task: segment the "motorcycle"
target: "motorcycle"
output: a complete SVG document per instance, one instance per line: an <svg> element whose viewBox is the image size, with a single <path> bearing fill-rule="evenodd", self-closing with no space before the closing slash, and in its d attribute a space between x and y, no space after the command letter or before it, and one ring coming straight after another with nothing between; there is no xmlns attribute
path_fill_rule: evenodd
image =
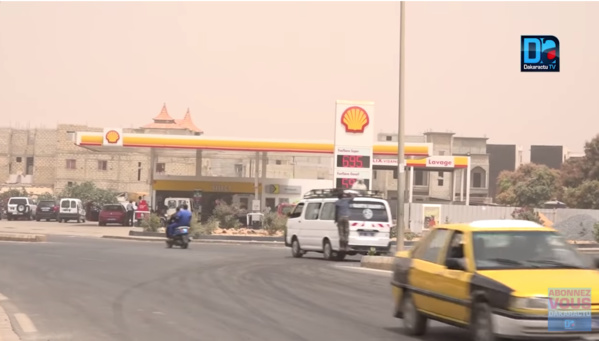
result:
<svg viewBox="0 0 599 341"><path fill-rule="evenodd" d="M171 237L167 238L166 243L168 248L172 248L174 245L179 246L183 249L187 249L191 240L189 236L189 226L181 226L176 228Z"/></svg>

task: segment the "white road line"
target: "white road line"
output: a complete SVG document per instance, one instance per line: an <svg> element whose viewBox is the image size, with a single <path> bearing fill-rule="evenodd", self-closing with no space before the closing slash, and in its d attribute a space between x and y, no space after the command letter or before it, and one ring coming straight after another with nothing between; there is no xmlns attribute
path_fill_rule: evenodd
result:
<svg viewBox="0 0 599 341"><path fill-rule="evenodd" d="M0 305L0 340L5 341L19 341L20 339L18 335L14 331L11 324L9 317L6 313L4 309Z"/></svg>
<svg viewBox="0 0 599 341"><path fill-rule="evenodd" d="M5 296L0 293L0 301L4 301L8 300L8 297Z"/></svg>
<svg viewBox="0 0 599 341"><path fill-rule="evenodd" d="M388 275L392 273L392 271L375 269L368 268L355 266L346 266L338 265L334 267L336 267L340 269L354 271L370 272L382 275Z"/></svg>
<svg viewBox="0 0 599 341"><path fill-rule="evenodd" d="M33 333L37 332L37 329L31 320L26 314L22 313L17 313L13 315L21 328L22 331L26 333Z"/></svg>

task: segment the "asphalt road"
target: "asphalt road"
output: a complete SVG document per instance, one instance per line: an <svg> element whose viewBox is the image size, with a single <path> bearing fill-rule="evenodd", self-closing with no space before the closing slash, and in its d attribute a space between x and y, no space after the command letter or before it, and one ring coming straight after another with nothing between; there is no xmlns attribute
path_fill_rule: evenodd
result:
<svg viewBox="0 0 599 341"><path fill-rule="evenodd" d="M11 319L22 340L130 341L196 340L241 341L258 340L262 341L397 340L417 340L401 335L401 320L392 318L389 273L343 268L358 265L355 259L338 263L321 260L319 255L300 259L291 258L288 249L276 247L231 245L192 244L188 250L166 249L163 243L106 240L94 238L50 236L48 243L0 243L0 295L8 298L0 303ZM454 341L466 339L468 335L459 329L434 323L425 340ZM32 323L22 322L28 316Z"/></svg>

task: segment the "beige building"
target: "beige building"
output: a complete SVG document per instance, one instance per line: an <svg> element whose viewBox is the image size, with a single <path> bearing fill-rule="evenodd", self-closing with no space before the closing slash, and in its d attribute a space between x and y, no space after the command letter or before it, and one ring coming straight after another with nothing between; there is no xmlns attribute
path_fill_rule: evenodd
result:
<svg viewBox="0 0 599 341"><path fill-rule="evenodd" d="M489 157L486 150L487 137L458 137L448 132L428 132L420 136L406 136L406 142L421 142L433 144L433 155L444 156L471 156L471 175L470 200L471 204L482 203L489 203L493 202L489 196ZM453 172L434 172L415 169L414 174L413 202L443 202L460 201L460 191L465 198L466 193L466 179L464 179L464 188L459 189L461 183L460 172L456 172L454 177ZM393 199L397 197L397 171L377 170L373 174L373 189L386 191L388 198ZM378 141L397 141L397 134L388 134L382 133L378 135ZM454 182L456 186L456 197L452 198Z"/></svg>
<svg viewBox="0 0 599 341"><path fill-rule="evenodd" d="M150 149L137 149L130 151L118 151L94 152L74 145L72 131L103 131L103 128L78 125L63 125L53 129L26 129L0 128L0 182L3 188L47 188L57 194L69 184L94 181L98 187L112 189L119 192L149 192L150 185ZM265 177L271 178L326 179L332 179L332 156L294 156L273 153L268 155ZM202 158L202 175L221 177L254 177L255 165L255 153L208 151L204 151ZM182 120L172 119L165 105L152 122L137 129L123 129L128 133L171 134L200 135L204 133L193 123L189 109ZM154 174L174 176L196 176L196 151L178 150L159 150Z"/></svg>

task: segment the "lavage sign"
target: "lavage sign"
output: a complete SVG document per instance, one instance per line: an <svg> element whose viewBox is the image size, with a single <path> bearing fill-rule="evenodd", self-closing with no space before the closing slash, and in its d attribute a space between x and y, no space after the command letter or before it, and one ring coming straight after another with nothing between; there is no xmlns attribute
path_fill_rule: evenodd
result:
<svg viewBox="0 0 599 341"><path fill-rule="evenodd" d="M591 307L591 288L550 288L548 295L548 331L591 331L592 324Z"/></svg>

